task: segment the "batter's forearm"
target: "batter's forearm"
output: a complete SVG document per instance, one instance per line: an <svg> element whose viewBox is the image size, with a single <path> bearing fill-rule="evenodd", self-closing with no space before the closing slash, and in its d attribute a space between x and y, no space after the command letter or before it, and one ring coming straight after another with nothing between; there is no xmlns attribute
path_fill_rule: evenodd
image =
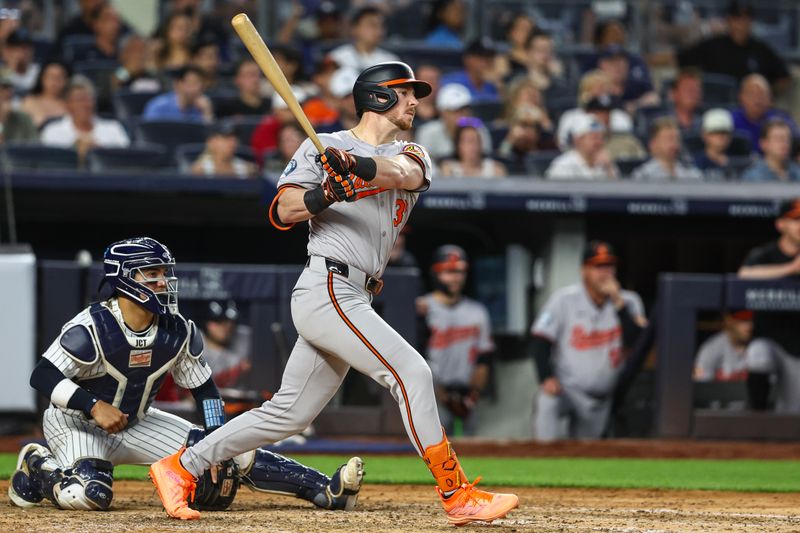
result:
<svg viewBox="0 0 800 533"><path fill-rule="evenodd" d="M413 191L422 187L425 181L424 172L421 166L408 156L401 154L392 158L378 156L374 157L376 165L376 176L370 183L386 189L396 189Z"/></svg>
<svg viewBox="0 0 800 533"><path fill-rule="evenodd" d="M276 200L277 204L273 208L273 215L277 214L278 222L284 225L289 225L308 220L313 216L309 211L303 198L308 189L300 188L290 188L281 193Z"/></svg>

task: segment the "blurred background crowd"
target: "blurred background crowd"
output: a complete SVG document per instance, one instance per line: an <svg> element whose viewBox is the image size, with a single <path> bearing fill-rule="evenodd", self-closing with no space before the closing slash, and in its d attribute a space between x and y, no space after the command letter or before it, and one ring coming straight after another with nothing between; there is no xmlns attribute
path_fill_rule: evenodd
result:
<svg viewBox="0 0 800 533"><path fill-rule="evenodd" d="M798 14L790 3L760 6L734 0L699 2L555 2L438 0L283 1L151 0L133 4L103 0L6 0L0 10L0 131L10 165L78 167L99 172L151 169L183 172L200 176L277 177L305 136L230 28L230 16L244 10L256 21L310 120L320 133L353 127L357 121L350 91L359 71L381 61L404 59L435 89L418 107L414 129L406 134L430 150L441 176L495 178L509 175L549 179L672 181L800 181L797 117L800 99L790 60L798 51Z"/></svg>

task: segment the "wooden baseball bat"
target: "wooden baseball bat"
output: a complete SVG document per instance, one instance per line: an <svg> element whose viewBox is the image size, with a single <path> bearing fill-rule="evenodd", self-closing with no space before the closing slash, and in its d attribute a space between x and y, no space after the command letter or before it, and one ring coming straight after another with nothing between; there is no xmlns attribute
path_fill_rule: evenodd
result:
<svg viewBox="0 0 800 533"><path fill-rule="evenodd" d="M257 64L276 91L282 98L302 128L320 153L324 153L324 148L314 129L292 91L288 82L262 38L246 14L241 13L234 16L231 22L233 27Z"/></svg>

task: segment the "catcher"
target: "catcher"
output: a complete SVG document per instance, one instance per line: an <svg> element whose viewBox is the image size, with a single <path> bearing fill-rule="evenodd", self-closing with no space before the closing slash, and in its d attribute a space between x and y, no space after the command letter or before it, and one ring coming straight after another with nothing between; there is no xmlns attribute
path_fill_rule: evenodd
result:
<svg viewBox="0 0 800 533"><path fill-rule="evenodd" d="M43 415L43 428L48 447L33 443L22 448L8 491L11 501L19 507L30 508L46 498L59 508L78 510L109 510L113 496L113 470L115 465L152 463L198 441L225 423L222 399L211 377L211 369L202 357L203 339L195 324L179 314L173 256L164 245L148 237L123 240L109 245L104 254L105 279L115 293L107 300L92 304L67 323L39 362L31 376L30 384L52 402ZM224 510L232 503L241 481L255 490L294 495L327 509L353 509L363 478L363 461L354 456L330 477L278 454L257 448L202 474L189 504L198 509ZM204 428L194 427L188 421L150 406L169 372L177 384L190 390L202 415Z"/></svg>
<svg viewBox="0 0 800 533"><path fill-rule="evenodd" d="M491 358L495 348L492 338L488 311L482 304L463 295L468 269L468 261L465 251L457 245L443 245L436 250L430 272L433 291L417 299L417 310L424 322L424 329L427 334L426 352L436 388L437 401L441 423L447 433L452 433L455 419L460 418L464 425L464 434L474 434L474 418L471 414L488 380Z"/></svg>

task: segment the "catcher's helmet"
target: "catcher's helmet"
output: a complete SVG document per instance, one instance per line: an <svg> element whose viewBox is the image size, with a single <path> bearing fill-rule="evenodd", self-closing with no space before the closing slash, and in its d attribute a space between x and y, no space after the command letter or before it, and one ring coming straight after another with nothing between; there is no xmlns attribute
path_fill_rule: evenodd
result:
<svg viewBox="0 0 800 533"><path fill-rule="evenodd" d="M169 313L174 314L178 313L177 292L177 278L174 273L175 260L168 248L154 239L146 237L127 239L113 243L105 250L103 259L105 274L100 286L106 282L117 292L128 297L144 308L154 313L162 315ZM156 292L145 283L155 281L150 279L136 280L135 276L138 271L148 267L167 267L164 279L166 287L164 291Z"/></svg>
<svg viewBox="0 0 800 533"><path fill-rule="evenodd" d="M415 79L413 71L410 66L402 62L384 62L367 68L358 76L353 89L353 96L357 113L359 117L367 110L378 112L386 112L398 102L397 95L390 87L409 83L413 86L416 98L422 98L430 95L432 89L429 83ZM385 98L385 102L380 101L378 97Z"/></svg>
<svg viewBox="0 0 800 533"><path fill-rule="evenodd" d="M447 244L437 248L434 253L431 269L434 274L446 270L466 270L468 267L468 261L466 253L462 247L451 244Z"/></svg>

